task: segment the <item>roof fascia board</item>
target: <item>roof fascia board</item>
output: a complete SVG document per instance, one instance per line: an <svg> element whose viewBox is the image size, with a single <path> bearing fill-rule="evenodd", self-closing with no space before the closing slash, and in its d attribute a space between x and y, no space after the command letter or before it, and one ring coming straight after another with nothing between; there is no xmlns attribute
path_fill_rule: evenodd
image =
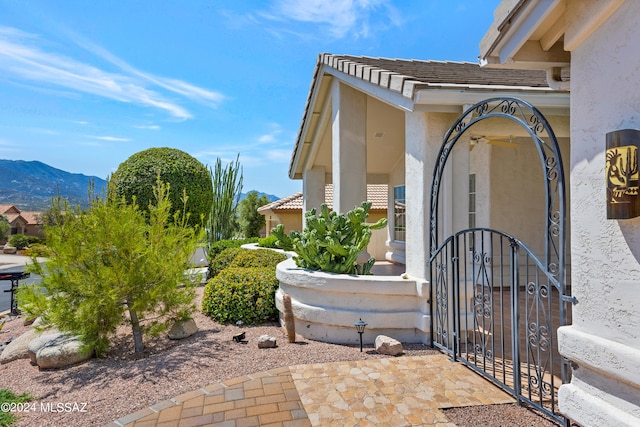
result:
<svg viewBox="0 0 640 427"><path fill-rule="evenodd" d="M499 39L494 47L483 57L480 60L481 65L496 64L506 64L514 62L514 58L522 47L529 39L529 38L544 20L554 9L562 4L566 0L532 0L523 4L523 8L519 10L517 14L508 18L510 20L509 25L499 36ZM503 27L506 23L501 24Z"/></svg>
<svg viewBox="0 0 640 427"><path fill-rule="evenodd" d="M323 85L330 84L331 76L323 74L323 69L324 65L317 66L309 96L308 101L305 107L305 113L303 117L292 160L290 164L289 173L290 179L301 179L301 172L299 169L300 161L304 154L306 155L308 151L308 147L304 147L309 143L305 143L306 136L309 131L309 127L312 122L312 117L315 105L317 101Z"/></svg>
<svg viewBox="0 0 640 427"><path fill-rule="evenodd" d="M394 83L393 77L398 74L370 67L363 67L363 76L369 74L372 80L381 83L378 84L347 74L329 66L325 66L324 72L337 78L342 82L360 91L392 106L407 111L413 111L414 103L412 100L402 95L402 93L380 85L384 83L390 84Z"/></svg>
<svg viewBox="0 0 640 427"><path fill-rule="evenodd" d="M333 101L329 95L325 100L314 130L313 134L309 140L310 144L304 163L304 170L309 169L313 160L316 156L319 149L320 142L319 140L322 136L322 134L332 114L332 110L331 106Z"/></svg>
<svg viewBox="0 0 640 427"><path fill-rule="evenodd" d="M471 105L489 98L500 97L517 97L526 100L535 106L540 109L552 109L569 113L570 100L568 92L551 91L550 89L538 90L522 90L518 91L510 90L473 90L473 91L461 89L430 89L418 91L416 95L415 111L450 112L459 112L462 105Z"/></svg>

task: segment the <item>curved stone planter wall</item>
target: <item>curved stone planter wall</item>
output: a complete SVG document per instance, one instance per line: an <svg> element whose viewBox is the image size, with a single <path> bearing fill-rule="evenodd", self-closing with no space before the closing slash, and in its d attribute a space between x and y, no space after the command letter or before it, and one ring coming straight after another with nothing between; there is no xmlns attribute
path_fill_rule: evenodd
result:
<svg viewBox="0 0 640 427"><path fill-rule="evenodd" d="M305 270L297 267L291 258L278 264L276 273L281 285L276 294L276 305L283 320L283 312L282 298L285 293L291 296L296 325L296 333L308 339L341 344L359 344L359 336L353 324L361 317L368 324L363 335L363 343L373 343L377 335L385 334L403 342L429 342L429 287L427 282L405 279L398 276L362 276L337 274Z"/></svg>

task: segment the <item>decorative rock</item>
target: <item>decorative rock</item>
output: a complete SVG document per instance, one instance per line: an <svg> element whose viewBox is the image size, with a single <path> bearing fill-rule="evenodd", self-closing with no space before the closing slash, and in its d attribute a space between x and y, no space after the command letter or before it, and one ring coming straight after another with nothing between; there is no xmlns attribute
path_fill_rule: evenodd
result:
<svg viewBox="0 0 640 427"><path fill-rule="evenodd" d="M37 351L36 356L37 365L41 368L45 369L60 368L81 362L87 360L92 357L93 351L91 348L85 348L84 344L78 336L63 335L49 342Z"/></svg>
<svg viewBox="0 0 640 427"><path fill-rule="evenodd" d="M16 254L17 252L17 248L14 247L7 244L5 246L4 244L3 253L6 254Z"/></svg>
<svg viewBox="0 0 640 427"><path fill-rule="evenodd" d="M275 348L276 346L276 338L267 335L263 335L258 338L258 348Z"/></svg>
<svg viewBox="0 0 640 427"><path fill-rule="evenodd" d="M36 355L39 350L47 345L52 341L63 338L66 334L59 332L55 332L53 333L45 333L36 337L29 342L28 347L28 354L30 358L33 365L37 365L37 359Z"/></svg>
<svg viewBox="0 0 640 427"><path fill-rule="evenodd" d="M168 337L173 340L183 339L193 335L199 330L193 319L188 319L186 320L180 320L175 322L168 333Z"/></svg>
<svg viewBox="0 0 640 427"><path fill-rule="evenodd" d="M378 335L375 340L375 348L377 353L395 356L402 354L403 350L402 344L398 341L390 337L383 335Z"/></svg>
<svg viewBox="0 0 640 427"><path fill-rule="evenodd" d="M6 346L0 355L0 364L5 364L17 359L29 358L28 347L30 341L39 335L38 331L32 329L25 332Z"/></svg>

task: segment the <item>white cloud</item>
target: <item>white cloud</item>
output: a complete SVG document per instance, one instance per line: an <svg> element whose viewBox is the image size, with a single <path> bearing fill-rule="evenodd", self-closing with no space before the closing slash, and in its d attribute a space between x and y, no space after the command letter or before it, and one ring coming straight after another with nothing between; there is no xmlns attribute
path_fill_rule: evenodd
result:
<svg viewBox="0 0 640 427"><path fill-rule="evenodd" d="M225 97L220 93L201 88L180 80L157 77L134 68L102 48L84 40L78 36L72 37L76 43L92 53L120 68L120 73L106 71L97 67L54 52L47 52L37 45L43 45L37 36L10 27L0 27L0 72L17 81L26 80L39 83L43 86L57 86L122 102L160 109L181 120L192 118L191 113L182 106L164 96L158 89L163 89L211 107L216 107Z"/></svg>
<svg viewBox="0 0 640 427"><path fill-rule="evenodd" d="M290 20L315 24L326 28L332 37L339 39L348 35L366 38L370 36L370 28L385 28L391 25L396 26L402 23L399 14L395 8L390 4L389 0L307 0L303 1L295 0L277 0L271 13L262 16L272 20Z"/></svg>
<svg viewBox="0 0 640 427"><path fill-rule="evenodd" d="M124 142L131 141L131 139L127 138L118 137L110 136L91 136L91 138L106 141L120 142Z"/></svg>
<svg viewBox="0 0 640 427"><path fill-rule="evenodd" d="M160 130L161 128L160 126L156 125L139 125L137 126L133 126L133 127L138 129L155 130Z"/></svg>

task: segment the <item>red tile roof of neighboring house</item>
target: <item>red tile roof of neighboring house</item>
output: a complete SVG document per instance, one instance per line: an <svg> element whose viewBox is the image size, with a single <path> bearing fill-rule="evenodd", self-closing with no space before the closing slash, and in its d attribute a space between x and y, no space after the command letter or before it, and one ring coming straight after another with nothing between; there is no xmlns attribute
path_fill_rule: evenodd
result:
<svg viewBox="0 0 640 427"><path fill-rule="evenodd" d="M13 205L4 204L0 204L0 215L6 216L10 224L14 222L16 219L21 218L28 225L39 225L43 222L39 219L42 212L26 211L22 211Z"/></svg>
<svg viewBox="0 0 640 427"><path fill-rule="evenodd" d="M303 206L303 193L299 192L258 208L258 212L270 211L298 210L302 210ZM372 203L372 210L387 210L388 204L388 186L385 184L369 184L367 187L367 200ZM325 184L325 202L328 206L332 206L333 202L333 184Z"/></svg>

